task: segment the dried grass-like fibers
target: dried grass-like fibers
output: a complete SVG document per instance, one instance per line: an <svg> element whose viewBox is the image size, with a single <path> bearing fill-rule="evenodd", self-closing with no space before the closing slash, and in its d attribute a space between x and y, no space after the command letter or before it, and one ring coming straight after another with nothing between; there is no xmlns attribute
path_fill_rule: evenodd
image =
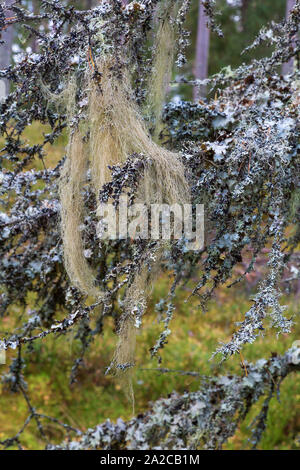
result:
<svg viewBox="0 0 300 470"><path fill-rule="evenodd" d="M72 283L84 293L99 298L100 292L95 286L95 274L89 265L84 255L84 249L80 226L83 220L83 206L82 191L85 180L87 168L87 159L85 146L80 131L76 130L70 139L67 151L67 158L61 175L60 184L61 218L61 225L65 266Z"/></svg>
<svg viewBox="0 0 300 470"><path fill-rule="evenodd" d="M141 183L140 196L146 204L156 203L186 203L189 199L189 190L184 171L184 167L181 161L180 155L161 147L152 140L145 125L144 121L133 99L128 73L124 72L122 78L117 77L113 67L113 59L106 58L98 60L97 67L101 75L101 81L100 86L91 76L89 82L90 103L89 110L90 138L90 147L92 178L96 193L110 178L108 166L125 161L129 155L134 152L141 153L150 158L154 164L146 170L145 175Z"/></svg>
<svg viewBox="0 0 300 470"><path fill-rule="evenodd" d="M161 250L159 249L157 253L157 258L150 273L147 266L142 266L139 271L135 276L133 282L127 290L124 301L124 312L121 318L118 332L119 340L113 358L111 365L124 384L124 389L127 393L128 398L132 404L134 415L134 393L132 381L133 371L133 367L135 363L135 355L137 330L135 312L138 306L141 315L145 312L146 306L146 302L151 290L153 282L158 272L158 265L161 258Z"/></svg>
<svg viewBox="0 0 300 470"><path fill-rule="evenodd" d="M151 167L146 168L144 176L140 183L137 199L149 205L153 203L183 204L189 202L189 189L180 155L161 147L151 139L142 117L133 100L128 74L124 73L122 79L116 77L111 60L98 60L97 67L101 75L101 89L90 76L90 103L89 112L90 134L90 147L92 179L96 194L109 178L108 165L126 161L129 154L136 152L141 153L150 158L152 162ZM133 364L137 329L131 313L139 298L147 299L147 287L149 280L142 269L136 276L126 295L125 308L119 332L119 342L113 362L118 371L118 365ZM131 391L130 373L127 371L128 384Z"/></svg>
<svg viewBox="0 0 300 470"><path fill-rule="evenodd" d="M134 100L128 70L122 70L122 78L115 70L115 62L112 56L101 57L96 62L98 81L90 70L86 77L89 107L86 125L90 132L89 143L85 145L79 130L75 131L70 138L66 162L61 179L60 188L62 211L62 231L64 250L65 266L72 282L85 293L98 297L101 293L95 286L95 275L84 256L84 249L79 227L82 222L83 211L82 190L89 159L91 168L92 183L97 197L102 186L111 179L108 166L125 162L128 156L135 152L143 154L152 161L152 165L146 167L137 195L138 200L149 205L155 203L184 204L190 201L189 189L180 155L158 145L155 141L158 137L161 115L165 92L171 76L174 52L174 29L167 20L158 28L156 50L152 76L149 83L149 107L156 124L153 139L149 134L142 116ZM122 370L122 365L134 364L136 336L137 330L134 316L132 312L138 303L146 303L151 282L146 267L142 267L135 277L125 296L124 305L124 313L120 321L119 342L112 362L116 370ZM127 373L123 374L128 385L129 395L133 401L133 393L130 371L125 367ZM161 258L159 254L153 272L156 270ZM72 99L74 108L75 94Z"/></svg>

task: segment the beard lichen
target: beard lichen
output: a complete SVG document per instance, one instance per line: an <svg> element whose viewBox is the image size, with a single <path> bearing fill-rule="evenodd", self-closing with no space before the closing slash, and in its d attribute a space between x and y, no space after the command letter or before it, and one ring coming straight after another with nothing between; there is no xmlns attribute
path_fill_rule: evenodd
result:
<svg viewBox="0 0 300 470"><path fill-rule="evenodd" d="M82 292L99 300L103 294L96 286L96 274L90 266L84 255L84 246L80 229L84 216L84 206L82 193L88 168L90 168L91 182L99 209L99 192L111 178L110 166L124 163L132 153L143 154L150 164L145 165L144 174L140 179L136 194L136 200L149 206L154 203L175 204L185 205L190 199L190 192L181 155L159 145L158 140L163 103L171 76L174 54L175 30L174 21L170 21L170 13L165 13L157 29L155 56L148 86L147 116L154 124L151 135L142 112L134 97L129 69L124 59L121 68L115 57L108 52L92 61L92 67L87 67L84 77L84 92L88 103L84 120L75 129L71 129L65 165L60 180L61 220L65 267L72 283ZM145 306L148 295L149 276L146 268L141 266L127 289L119 329L119 342L112 363L116 371L129 369L134 363L134 355L137 329L140 325L134 322L132 312L142 304ZM75 79L71 79L69 87L68 100L69 124L73 125L76 108L76 90ZM157 272L161 255L157 255L152 271ZM177 1L170 10L174 16L178 6Z"/></svg>

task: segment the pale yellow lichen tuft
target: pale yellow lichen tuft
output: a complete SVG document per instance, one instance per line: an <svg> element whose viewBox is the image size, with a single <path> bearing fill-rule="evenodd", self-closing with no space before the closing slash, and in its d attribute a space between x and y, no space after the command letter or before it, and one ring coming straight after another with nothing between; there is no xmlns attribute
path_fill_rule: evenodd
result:
<svg viewBox="0 0 300 470"><path fill-rule="evenodd" d="M86 142L79 127L70 133L66 162L60 179L61 217L65 266L72 283L86 294L98 297L102 294L95 286L95 274L89 265L84 255L84 250L80 227L83 221L83 199L82 192L86 179L87 168L90 164L92 184L98 201L100 188L111 179L109 166L125 162L129 155L135 152L144 155L151 164L146 165L144 175L141 179L137 193L137 200L148 205L155 203L184 204L190 202L189 188L180 154L168 150L157 143L160 130L161 115L166 92L171 76L174 54L175 29L170 17L175 15L179 2L171 2L167 0L162 22L158 28L156 43L156 52L152 74L149 83L149 93L148 110L150 109L151 119L156 122L153 138L150 134L140 110L136 104L131 86L129 70L124 69L116 75L116 61L111 55L107 54L97 59L95 65L99 74L94 75L93 70L88 70L85 79L86 92L89 102L84 135L90 135ZM121 365L134 363L136 336L138 330L133 313L137 305L146 304L150 287L160 264L161 256L158 251L151 275L146 267L142 267L125 293L124 311L119 328L119 341L113 360L116 369ZM66 90L68 114L70 124L76 111L76 82L72 80ZM130 372L128 375L128 388L133 396Z"/></svg>

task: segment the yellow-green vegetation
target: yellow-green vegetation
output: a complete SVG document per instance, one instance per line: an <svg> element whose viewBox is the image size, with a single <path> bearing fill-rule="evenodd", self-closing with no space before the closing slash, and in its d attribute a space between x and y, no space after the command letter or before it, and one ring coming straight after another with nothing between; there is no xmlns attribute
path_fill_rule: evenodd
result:
<svg viewBox="0 0 300 470"><path fill-rule="evenodd" d="M46 168L53 168L64 155L66 151L67 133L65 132L57 139L55 145L47 144L44 149L45 150L44 161ZM22 134L23 145L37 145L42 143L44 139L44 135L50 133L50 126L42 124L38 122L34 122L29 126L26 129L23 135ZM30 169L33 168L37 170L43 170L44 166L42 160L36 158L26 166L26 169ZM4 138L0 137L0 156L2 152L3 154Z"/></svg>

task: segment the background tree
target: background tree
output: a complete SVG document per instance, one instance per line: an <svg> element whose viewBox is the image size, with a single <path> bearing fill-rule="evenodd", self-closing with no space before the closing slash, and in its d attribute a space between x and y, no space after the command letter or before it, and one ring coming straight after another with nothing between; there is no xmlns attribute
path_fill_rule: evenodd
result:
<svg viewBox="0 0 300 470"><path fill-rule="evenodd" d="M231 66L232 68L240 66L244 62L248 62L252 59L262 57L269 53L269 50L263 42L256 48L242 52L254 39L260 29L271 21L280 22L285 16L285 3L280 0L266 0L263 2L244 2L238 1L217 0L215 3L215 8L218 13L216 20L220 26L224 34L211 34L210 39L208 65L208 76L217 72L224 67ZM192 0L189 14L187 18L187 28L190 32L190 45L187 50L187 61L184 67L184 73L191 78L195 76L193 67L196 55L195 46L197 42L199 0ZM192 99L193 95L193 89L183 84L179 88L179 93L188 99Z"/></svg>
<svg viewBox="0 0 300 470"><path fill-rule="evenodd" d="M7 26L1 31L0 54L0 69L5 69L10 65L11 61L12 54L13 34L13 28L12 24ZM1 80L0 85L0 94L6 96L9 92L9 84L8 80ZM12 4L14 0L6 0L5 4L6 8L5 7L4 13L7 18L12 16L12 11L8 9Z"/></svg>
<svg viewBox="0 0 300 470"><path fill-rule="evenodd" d="M242 27L244 31L246 30L247 18L247 13L249 5L251 0L242 0L241 3L241 21Z"/></svg>
<svg viewBox="0 0 300 470"><path fill-rule="evenodd" d="M196 49L195 70L195 78L201 80L206 79L208 75L209 47L209 43L210 33L208 26L208 20L202 0L199 0L198 20L197 33ZM194 88L194 99L196 103L200 97L204 97L206 93L206 87L204 86Z"/></svg>
<svg viewBox="0 0 300 470"><path fill-rule="evenodd" d="M294 62L292 58L288 63L283 64L282 71L283 74L285 75L291 73L292 73L294 64ZM291 11L294 7L296 3L296 0L287 0L286 3L286 18L287 20L289 16Z"/></svg>

